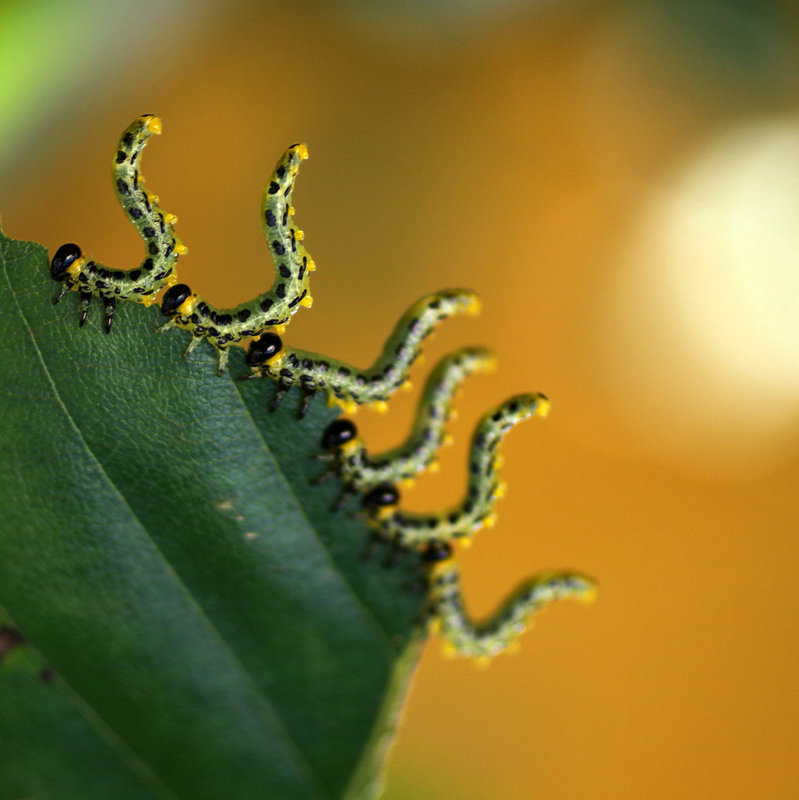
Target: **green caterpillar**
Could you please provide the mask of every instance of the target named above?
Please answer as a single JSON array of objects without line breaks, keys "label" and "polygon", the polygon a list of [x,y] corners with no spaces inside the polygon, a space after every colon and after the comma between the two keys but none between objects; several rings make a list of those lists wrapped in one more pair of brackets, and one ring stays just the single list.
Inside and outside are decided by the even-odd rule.
[{"label": "green caterpillar", "polygon": [[453,314],[463,312],[474,314],[479,313],[480,303],[476,294],[468,290],[456,289],[441,291],[421,298],[404,313],[386,342],[382,353],[371,367],[363,369],[318,354],[286,347],[277,333],[267,332],[250,344],[246,356],[246,362],[253,372],[246,378],[268,376],[279,383],[273,408],[277,407],[283,396],[293,385],[298,384],[303,392],[303,401],[300,411],[300,417],[306,412],[316,391],[322,390],[327,394],[330,406],[338,404],[348,413],[353,413],[361,404],[372,404],[379,410],[385,410],[388,397],[406,382],[409,368],[420,353],[422,342],[440,322]]},{"label": "green caterpillar", "polygon": [[354,423],[350,419],[341,418],[334,420],[326,429],[322,438],[322,445],[331,455],[317,456],[321,460],[332,459],[332,466],[315,481],[320,482],[338,472],[344,485],[344,490],[336,507],[340,507],[347,496],[365,491],[381,483],[401,481],[407,485],[411,483],[414,475],[435,464],[436,453],[446,440],[446,424],[452,412],[451,407],[453,398],[467,376],[477,371],[495,369],[495,357],[484,348],[471,347],[462,349],[443,358],[430,374],[419,402],[411,435],[402,445],[377,456],[370,457]]},{"label": "green caterpillar", "polygon": [[187,354],[205,337],[219,354],[219,374],[223,373],[227,362],[228,346],[245,338],[259,335],[269,328],[276,328],[282,333],[291,316],[302,306],[310,308],[313,300],[309,292],[309,274],[317,267],[303,246],[304,233],[291,222],[294,213],[291,198],[300,163],[309,157],[306,145],[297,144],[290,146],[278,162],[263,194],[261,214],[267,242],[275,267],[275,277],[271,288],[253,300],[229,309],[217,309],[191,290],[186,284],[175,284],[162,297],[161,311],[171,318],[160,330],[178,327],[189,331],[192,337]]},{"label": "green caterpillar", "polygon": [[428,590],[428,626],[431,633],[437,633],[442,637],[446,654],[473,658],[484,665],[503,651],[513,651],[518,645],[518,639],[529,625],[530,617],[554,600],[565,598],[573,598],[583,602],[592,602],[596,593],[596,584],[594,580],[578,573],[565,571],[539,575],[526,580],[515,590],[494,615],[480,623],[474,623],[465,612],[458,568],[453,557],[452,548],[447,542],[437,542],[427,546],[422,553],[422,560],[426,569]]},{"label": "green caterpillar", "polygon": [[139,158],[151,135],[161,133],[162,125],[159,117],[149,114],[140,116],[123,133],[113,163],[113,178],[115,192],[126,214],[136,227],[146,246],[145,258],[139,266],[130,270],[113,270],[83,255],[80,248],[75,243],[67,243],[58,248],[52,259],[50,267],[51,277],[63,285],[52,302],[57,304],[70,288],[78,291],[80,299],[79,326],[85,323],[92,298],[95,294],[103,300],[105,314],[105,332],[111,331],[116,304],[119,298],[133,300],[148,306],[154,302],[154,296],[165,283],[174,283],[176,279],[175,269],[179,256],[188,251],[175,235],[173,227],[177,220],[174,215],[163,212],[159,206],[157,197],[143,188],[144,179],[139,170]]},{"label": "green caterpillar", "polygon": [[547,416],[550,404],[544,394],[523,394],[511,398],[485,415],[478,424],[472,438],[469,459],[469,478],[466,496],[460,504],[446,511],[427,514],[418,514],[399,511],[398,506],[400,496],[396,487],[389,483],[379,484],[363,496],[363,504],[375,533],[376,538],[392,542],[396,548],[406,548],[459,538],[466,544],[476,532],[485,525],[491,526],[496,522],[493,510],[496,502],[504,493],[505,488],[498,477],[497,447],[510,429],[520,422],[533,416]]}]

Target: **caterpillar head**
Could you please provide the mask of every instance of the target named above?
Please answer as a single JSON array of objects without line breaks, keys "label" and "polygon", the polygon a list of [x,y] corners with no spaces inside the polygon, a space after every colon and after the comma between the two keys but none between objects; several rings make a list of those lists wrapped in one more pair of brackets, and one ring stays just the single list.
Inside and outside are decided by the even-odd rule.
[{"label": "caterpillar head", "polygon": [[426,564],[431,565],[447,560],[452,557],[453,552],[451,546],[448,542],[440,541],[435,541],[428,544],[421,553],[422,562]]},{"label": "caterpillar head", "polygon": [[66,243],[59,247],[52,258],[50,266],[51,277],[56,281],[63,282],[69,278],[70,268],[76,261],[82,257],[82,253],[78,245],[71,243]]},{"label": "caterpillar head", "polygon": [[388,483],[384,483],[376,486],[364,495],[362,499],[362,503],[363,507],[371,517],[378,519],[384,518],[390,516],[394,511],[399,503],[400,495],[398,489],[392,484]]},{"label": "caterpillar head", "polygon": [[354,441],[357,437],[357,428],[351,420],[342,418],[333,421],[326,429],[323,434],[322,441],[322,447],[327,451],[338,450],[343,451],[347,449],[347,445]]},{"label": "caterpillar head", "polygon": [[250,343],[245,357],[245,361],[248,366],[256,368],[267,365],[273,359],[281,353],[283,349],[282,339],[275,332],[266,332]]},{"label": "caterpillar head", "polygon": [[194,297],[193,292],[187,284],[178,283],[168,289],[164,294],[161,303],[161,310],[164,315],[172,317],[182,314],[181,310],[184,306],[184,303]]}]

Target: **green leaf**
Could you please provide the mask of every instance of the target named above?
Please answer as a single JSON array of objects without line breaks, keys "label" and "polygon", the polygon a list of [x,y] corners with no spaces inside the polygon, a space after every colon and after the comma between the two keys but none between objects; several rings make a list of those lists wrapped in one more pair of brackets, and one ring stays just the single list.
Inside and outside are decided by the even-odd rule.
[{"label": "green leaf", "polygon": [[78,329],[77,293],[71,292],[55,307],[45,248],[0,235],[0,467],[2,471],[0,547],[0,621],[21,631],[27,643],[7,652],[0,667],[0,800],[27,798],[185,798],[193,800],[368,797],[373,795],[375,776],[422,644],[418,623],[423,602],[417,559],[407,554],[393,570],[362,558],[369,531],[349,506],[334,514],[329,509],[342,488],[336,479],[314,487],[321,432],[337,414],[316,397],[305,420],[297,420],[298,396],[290,392],[276,413],[268,412],[276,387],[268,380],[235,381],[246,372],[241,349],[233,349],[228,376],[216,377],[216,355],[205,344],[184,360],[185,332],[153,333],[163,320],[157,309],[121,302],[111,335],[102,333],[100,303],[91,309],[87,325]]}]

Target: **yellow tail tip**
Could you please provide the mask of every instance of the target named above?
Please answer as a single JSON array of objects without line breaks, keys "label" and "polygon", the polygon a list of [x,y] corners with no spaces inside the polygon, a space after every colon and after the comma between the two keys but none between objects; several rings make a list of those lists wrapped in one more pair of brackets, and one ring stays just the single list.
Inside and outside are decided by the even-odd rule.
[{"label": "yellow tail tip", "polygon": [[160,118],[156,116],[154,116],[147,120],[146,126],[147,130],[152,134],[158,135],[162,133],[162,122]]},{"label": "yellow tail tip", "polygon": [[482,302],[477,295],[473,295],[465,309],[467,314],[474,316],[479,315],[482,310]]},{"label": "yellow tail tip", "polygon": [[593,583],[590,587],[576,595],[576,599],[581,603],[587,605],[592,604],[596,601],[598,593],[598,586]]},{"label": "yellow tail tip", "polygon": [[307,145],[303,143],[296,145],[295,151],[300,160],[305,160],[309,157],[309,153]]},{"label": "yellow tail tip", "polygon": [[544,418],[548,416],[551,407],[551,403],[547,397],[541,396],[537,405],[535,412],[537,416]]}]

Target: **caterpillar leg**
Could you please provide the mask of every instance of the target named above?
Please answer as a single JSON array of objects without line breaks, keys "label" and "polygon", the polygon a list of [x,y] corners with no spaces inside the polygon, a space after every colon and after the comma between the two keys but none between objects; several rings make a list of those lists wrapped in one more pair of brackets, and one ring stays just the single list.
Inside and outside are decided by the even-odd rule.
[{"label": "caterpillar leg", "polygon": [[306,385],[301,385],[302,393],[302,401],[298,413],[298,418],[302,419],[305,416],[309,409],[312,401],[316,393],[314,389],[309,389]]},{"label": "caterpillar leg", "polygon": [[472,347],[462,349],[443,358],[432,371],[424,387],[411,433],[403,444],[385,453],[370,457],[354,423],[347,419],[334,419],[322,436],[322,448],[334,456],[328,471],[340,474],[347,495],[357,492],[363,492],[381,483],[407,482],[432,464],[446,437],[446,425],[452,413],[452,402],[467,377],[477,371],[491,371],[496,364],[493,355],[485,349]]},{"label": "caterpillar leg", "polygon": [[446,654],[475,659],[485,663],[500,653],[516,648],[519,638],[530,625],[530,618],[555,600],[570,598],[585,602],[593,601],[596,593],[596,582],[580,573],[564,571],[535,576],[523,582],[490,618],[478,623],[472,621],[465,612],[458,569],[452,554],[452,547],[446,543],[434,543],[424,548],[421,558],[426,569],[429,591],[428,610],[430,627],[442,637]]},{"label": "caterpillar leg", "polygon": [[387,341],[380,356],[370,368],[362,369],[318,354],[286,347],[277,332],[269,331],[251,343],[248,349],[246,362],[254,374],[278,380],[289,386],[299,382],[307,390],[326,392],[329,403],[341,405],[345,411],[351,413],[361,404],[371,404],[383,410],[390,395],[406,383],[410,367],[421,352],[421,344],[443,320],[457,313],[478,313],[480,305],[476,294],[468,290],[445,290],[422,298],[411,306],[403,315]]},{"label": "caterpillar leg", "polygon": [[122,135],[113,163],[114,190],[127,216],[134,225],[145,243],[145,258],[138,267],[128,270],[111,269],[84,255],[75,243],[67,243],[58,248],[51,261],[50,268],[51,278],[63,284],[53,303],[58,302],[68,290],[73,289],[80,293],[80,325],[84,324],[88,314],[88,297],[97,296],[103,299],[105,314],[105,330],[110,333],[116,299],[130,299],[148,306],[162,286],[175,281],[175,270],[178,257],[187,251],[174,233],[175,216],[162,211],[158,204],[158,198],[143,188],[143,177],[139,170],[139,158],[151,135],[161,133],[161,121],[153,115],[143,115],[133,122]]},{"label": "caterpillar leg", "polygon": [[103,296],[103,300],[105,316],[105,332],[110,334],[112,327],[114,314],[116,307],[116,297],[109,297]]},{"label": "caterpillar leg", "polygon": [[469,477],[466,495],[460,504],[443,512],[427,514],[416,514],[399,510],[398,505],[400,497],[397,488],[389,483],[377,485],[363,496],[363,504],[373,529],[383,538],[409,546],[420,546],[428,543],[460,539],[466,544],[483,525],[494,525],[494,506],[504,492],[504,486],[498,476],[498,447],[507,432],[520,422],[534,416],[546,416],[549,409],[549,400],[543,394],[526,394],[513,397],[485,415],[478,424],[472,438],[468,462]]},{"label": "caterpillar leg", "polygon": [[299,307],[310,307],[312,303],[309,287],[310,274],[316,267],[303,245],[304,233],[294,225],[291,198],[300,163],[308,157],[307,146],[295,143],[286,151],[277,164],[264,193],[261,212],[268,248],[274,264],[275,276],[271,288],[253,300],[229,309],[218,309],[194,292],[185,284],[175,284],[162,297],[161,312],[171,319],[172,325],[188,331],[194,339],[208,339],[219,355],[219,375],[226,369],[229,346],[245,338],[257,336],[270,329],[283,330]]},{"label": "caterpillar leg", "polygon": [[79,327],[82,327],[85,323],[87,319],[88,313],[92,298],[92,294],[90,292],[82,291],[79,294],[80,301],[79,306],[80,313],[79,320]]}]

